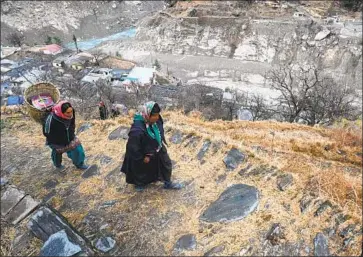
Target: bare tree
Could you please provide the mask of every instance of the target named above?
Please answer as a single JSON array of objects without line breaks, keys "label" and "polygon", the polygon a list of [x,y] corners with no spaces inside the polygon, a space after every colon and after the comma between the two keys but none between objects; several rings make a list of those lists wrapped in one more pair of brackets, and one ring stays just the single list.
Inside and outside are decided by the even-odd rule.
[{"label": "bare tree", "polygon": [[273,112],[274,111],[269,108],[265,98],[262,95],[258,94],[253,94],[249,96],[248,96],[246,100],[247,101],[246,108],[250,110],[252,114],[253,118],[253,121],[262,120],[266,120],[270,118],[271,118]]},{"label": "bare tree", "polygon": [[337,85],[335,81],[331,78],[324,78],[320,84],[310,94],[305,110],[301,113],[300,117],[308,123],[308,125],[322,124],[331,123],[340,118],[356,119],[359,115],[359,109],[355,102],[356,97],[354,90],[346,85],[342,87]]},{"label": "bare tree", "polygon": [[100,65],[99,61],[103,59],[101,58],[103,58],[105,54],[103,53],[101,49],[98,49],[92,52],[92,53],[95,59],[97,67],[98,66]]},{"label": "bare tree", "polygon": [[13,45],[16,46],[21,47],[22,43],[23,45],[24,39],[24,35],[16,32],[14,32],[10,34],[5,38]]},{"label": "bare tree", "polygon": [[311,92],[315,90],[321,83],[320,72],[316,67],[311,66],[305,69],[302,67],[298,67],[294,70],[292,66],[282,66],[278,68],[270,71],[265,78],[271,81],[271,87],[280,92],[281,95],[277,98],[278,104],[277,111],[289,122],[297,121],[301,112],[306,108]]}]

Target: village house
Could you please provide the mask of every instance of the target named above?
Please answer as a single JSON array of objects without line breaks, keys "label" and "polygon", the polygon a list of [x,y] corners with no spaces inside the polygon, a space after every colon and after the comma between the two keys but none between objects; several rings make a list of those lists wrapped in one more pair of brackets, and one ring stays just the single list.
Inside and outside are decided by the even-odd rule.
[{"label": "village house", "polygon": [[156,72],[155,68],[138,67],[134,67],[125,79],[125,81],[129,81],[139,83],[142,85],[153,84],[155,83],[155,78]]},{"label": "village house", "polygon": [[85,76],[81,79],[81,82],[95,83],[99,80],[101,79],[104,80],[111,82],[111,77],[112,77],[111,73],[111,69],[105,68],[97,68],[99,69],[94,69],[92,70]]}]

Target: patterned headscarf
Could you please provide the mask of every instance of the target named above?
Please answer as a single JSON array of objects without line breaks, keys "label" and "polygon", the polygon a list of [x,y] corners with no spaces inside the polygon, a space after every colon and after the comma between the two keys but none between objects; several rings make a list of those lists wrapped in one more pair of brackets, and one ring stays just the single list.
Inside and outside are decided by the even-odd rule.
[{"label": "patterned headscarf", "polygon": [[[162,141],[160,132],[158,127],[156,123],[155,123],[151,125],[149,122],[150,116],[151,116],[151,112],[155,104],[155,102],[151,101],[149,101],[142,106],[141,110],[134,115],[134,121],[142,121],[145,123],[146,127],[147,134],[158,142],[160,148],[162,145]],[[151,131],[153,129],[154,133]]]},{"label": "patterned headscarf", "polygon": [[73,116],[70,118],[63,114],[62,109],[62,105],[66,103],[70,103],[67,101],[63,101],[65,100],[61,101],[52,108],[52,112],[59,117],[64,119],[68,120],[73,118]]}]

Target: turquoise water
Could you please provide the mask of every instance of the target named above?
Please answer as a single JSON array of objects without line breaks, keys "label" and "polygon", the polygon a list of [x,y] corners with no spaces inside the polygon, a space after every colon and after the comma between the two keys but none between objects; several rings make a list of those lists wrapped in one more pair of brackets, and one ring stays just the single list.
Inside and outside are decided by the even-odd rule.
[{"label": "turquoise water", "polygon": [[[78,48],[81,50],[88,50],[93,48],[104,42],[112,40],[115,40],[129,38],[134,37],[136,33],[136,29],[132,28],[112,35],[101,38],[92,39],[81,41],[77,41]],[[75,46],[74,42],[70,42],[70,43],[65,44],[65,47],[70,49],[75,50]]]}]

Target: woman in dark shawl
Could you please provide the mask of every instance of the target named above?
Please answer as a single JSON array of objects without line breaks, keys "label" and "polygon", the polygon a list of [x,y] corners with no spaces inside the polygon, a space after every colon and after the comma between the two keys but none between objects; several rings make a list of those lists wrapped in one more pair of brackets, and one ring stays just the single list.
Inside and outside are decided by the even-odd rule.
[{"label": "woman in dark shawl", "polygon": [[160,115],[160,106],[156,103],[151,101],[144,104],[142,111],[135,114],[133,123],[130,130],[128,141],[126,147],[126,152],[121,171],[126,174],[126,182],[130,184],[134,184],[137,190],[139,191],[143,190],[145,186],[153,182],[160,181],[164,181],[164,189],[180,189],[184,186],[179,183],[175,183],[171,182],[172,164],[164,144],[166,144],[164,134],[163,121]]}]

